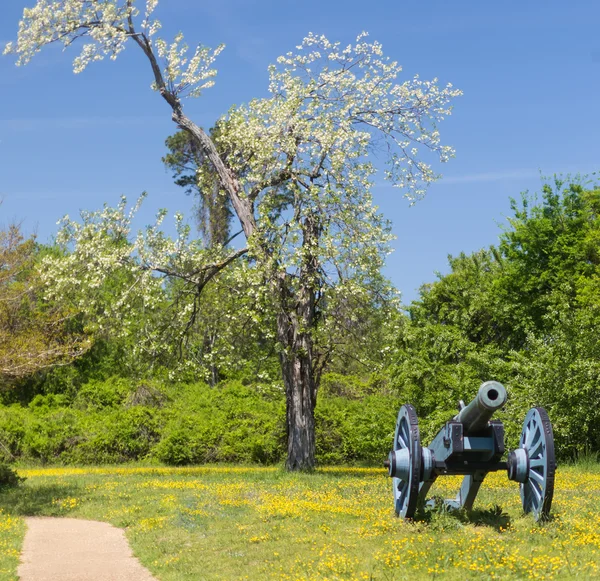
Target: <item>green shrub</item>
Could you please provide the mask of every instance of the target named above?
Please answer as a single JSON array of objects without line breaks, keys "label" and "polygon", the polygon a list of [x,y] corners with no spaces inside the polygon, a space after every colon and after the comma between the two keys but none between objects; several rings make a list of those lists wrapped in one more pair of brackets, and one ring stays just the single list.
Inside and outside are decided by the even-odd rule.
[{"label": "green shrub", "polygon": [[386,458],[392,444],[395,424],[400,403],[397,397],[372,395],[359,400],[349,400],[344,398],[322,397],[318,401],[315,414],[317,459],[320,464],[357,463],[379,464]]},{"label": "green shrub", "polygon": [[264,395],[253,387],[234,380],[211,389],[202,384],[179,386],[177,395],[172,395],[175,404],[166,411],[168,421],[163,431],[163,436],[152,454],[164,463],[176,465],[209,462],[245,462],[272,463],[280,460],[285,449],[284,401],[282,395],[275,397],[271,389]]},{"label": "green shrub", "polygon": [[176,466],[191,464],[195,462],[195,439],[193,430],[184,428],[178,428],[165,435],[153,450],[155,457],[166,464]]},{"label": "green shrub", "polygon": [[[22,461],[40,463],[66,463],[93,464],[126,462],[151,457],[170,465],[218,462],[273,464],[284,460],[286,452],[285,397],[280,385],[245,386],[241,381],[225,382],[214,388],[201,384],[136,384],[128,379],[113,378],[103,381],[88,381],[72,401],[63,394],[40,394],[27,405],[0,406],[0,462]],[[369,382],[350,377],[348,384],[354,391],[353,398],[321,394],[316,410],[317,461],[322,464],[343,463],[380,463],[390,449],[399,402],[393,397],[381,395],[359,396],[359,391],[368,390]],[[329,378],[329,385],[339,385],[341,375]]]},{"label": "green shrub", "polygon": [[132,381],[128,379],[113,377],[103,381],[92,380],[81,387],[74,401],[74,406],[83,409],[96,409],[120,406],[134,389]]},{"label": "green shrub", "polygon": [[368,381],[353,375],[344,375],[337,373],[324,373],[321,379],[319,390],[320,390],[320,395],[328,397],[341,397],[349,399],[359,399],[372,392],[372,386]]},{"label": "green shrub", "polygon": [[4,488],[12,488],[18,486],[21,482],[25,481],[25,477],[20,477],[14,470],[4,464],[0,464],[0,491]]},{"label": "green shrub", "polygon": [[26,426],[26,432],[23,437],[21,444],[23,454],[26,458],[45,463],[52,462],[78,445],[84,439],[80,412],[67,408],[58,408],[43,415],[38,413],[33,417],[29,417]]},{"label": "green shrub", "polygon": [[158,444],[155,448],[154,453],[157,458],[168,465],[179,465],[205,463],[219,460],[218,440],[220,435],[214,427],[202,426],[190,418],[184,421],[182,426],[169,431]]},{"label": "green shrub", "polygon": [[13,461],[21,456],[23,452],[22,445],[23,439],[27,431],[26,426],[27,411],[22,408],[18,405],[14,404],[6,407],[0,406],[0,463]]},{"label": "green shrub", "polygon": [[66,406],[70,403],[68,397],[63,394],[49,394],[45,395],[41,394],[37,394],[28,405],[29,409],[36,411],[45,411]]},{"label": "green shrub", "polygon": [[130,408],[101,413],[97,413],[87,420],[83,440],[60,456],[62,460],[69,463],[93,464],[126,462],[141,459],[147,456],[160,437],[160,423],[155,409],[138,406]]}]

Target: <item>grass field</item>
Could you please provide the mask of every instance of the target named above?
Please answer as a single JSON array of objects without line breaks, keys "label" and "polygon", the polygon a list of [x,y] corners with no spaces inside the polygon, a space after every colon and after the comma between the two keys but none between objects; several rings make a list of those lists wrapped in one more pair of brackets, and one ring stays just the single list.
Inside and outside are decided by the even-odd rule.
[{"label": "grass field", "polygon": [[[18,489],[0,493],[0,579],[15,579],[20,544],[24,534],[23,515],[52,515],[101,520],[125,528],[135,554],[161,580],[272,579],[295,580],[508,579],[596,579],[600,577],[600,467],[592,464],[559,469],[551,522],[536,526],[530,516],[522,515],[518,486],[508,481],[505,474],[490,475],[481,490],[474,513],[425,512],[417,522],[407,523],[393,516],[390,483],[383,469],[330,468],[311,474],[289,474],[278,468],[208,466],[192,468],[131,467],[30,469],[18,471],[28,480]],[[458,478],[440,478],[433,494],[453,497],[460,483]]]}]

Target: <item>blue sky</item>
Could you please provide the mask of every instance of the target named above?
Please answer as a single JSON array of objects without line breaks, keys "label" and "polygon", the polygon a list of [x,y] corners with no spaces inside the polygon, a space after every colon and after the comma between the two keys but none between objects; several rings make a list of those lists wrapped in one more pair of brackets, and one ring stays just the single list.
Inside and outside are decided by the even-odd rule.
[{"label": "blue sky", "polygon": [[[227,47],[217,61],[217,84],[199,99],[186,101],[186,111],[194,121],[209,128],[230,106],[267,93],[267,65],[299,43],[308,32],[326,34],[331,40],[352,41],[363,29],[383,44],[385,53],[401,63],[407,76],[436,77],[465,91],[451,116],[440,128],[443,141],[455,147],[457,156],[443,168],[444,178],[430,188],[426,198],[411,208],[395,189],[379,185],[374,192],[377,204],[394,225],[396,251],[389,257],[386,273],[402,292],[405,303],[417,297],[418,286],[435,278],[435,271],[447,272],[447,255],[473,251],[495,243],[510,211],[509,200],[525,190],[539,191],[541,175],[599,171],[600,97],[600,2],[539,0],[490,2],[472,0],[412,2],[401,1],[275,0],[162,0],[156,13],[163,23],[164,37],[182,30],[188,42],[215,46],[223,41]],[[0,57],[0,221],[21,220],[26,231],[36,231],[42,242],[51,239],[60,216],[116,203],[123,193],[133,202],[144,189],[150,194],[140,215],[140,226],[150,222],[158,208],[190,212],[191,202],[173,182],[161,163],[165,138],[175,130],[168,108],[150,88],[150,70],[133,44],[116,60],[93,64],[81,75],[72,74],[73,51],[63,52],[56,46],[44,51],[26,67],[16,68],[12,57]],[[22,9],[34,0],[3,0],[0,9],[0,43],[14,39]]]}]

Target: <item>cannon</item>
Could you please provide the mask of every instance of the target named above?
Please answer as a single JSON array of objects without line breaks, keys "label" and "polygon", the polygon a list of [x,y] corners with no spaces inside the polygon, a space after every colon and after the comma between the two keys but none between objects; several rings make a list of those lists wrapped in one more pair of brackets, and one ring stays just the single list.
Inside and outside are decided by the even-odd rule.
[{"label": "cannon", "polygon": [[503,407],[507,399],[506,389],[500,382],[488,381],[481,385],[475,398],[466,406],[462,400],[458,403],[459,413],[445,424],[428,447],[421,446],[417,417],[414,406],[407,404],[400,408],[395,429],[393,448],[384,464],[392,480],[395,511],[400,518],[412,519],[419,503],[434,505],[434,501],[426,501],[427,493],[439,475],[465,475],[456,498],[444,500],[446,508],[471,510],[477,494],[486,475],[490,472],[506,470],[509,480],[519,482],[523,511],[532,513],[536,521],[548,518],[552,502],[556,465],[552,426],[544,407],[531,408],[525,418],[518,448],[510,452],[504,462],[504,427],[501,421],[491,419],[494,413]]}]

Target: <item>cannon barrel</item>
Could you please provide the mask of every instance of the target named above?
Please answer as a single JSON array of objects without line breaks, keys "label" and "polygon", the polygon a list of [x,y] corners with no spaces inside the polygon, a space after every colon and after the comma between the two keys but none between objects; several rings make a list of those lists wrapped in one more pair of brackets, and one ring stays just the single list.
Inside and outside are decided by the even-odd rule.
[{"label": "cannon barrel", "polygon": [[459,413],[454,419],[459,422],[462,423],[466,432],[477,432],[484,429],[495,412],[503,407],[507,399],[507,393],[505,388],[501,383],[494,381],[486,381],[480,387],[477,396],[466,406],[461,409]]}]

